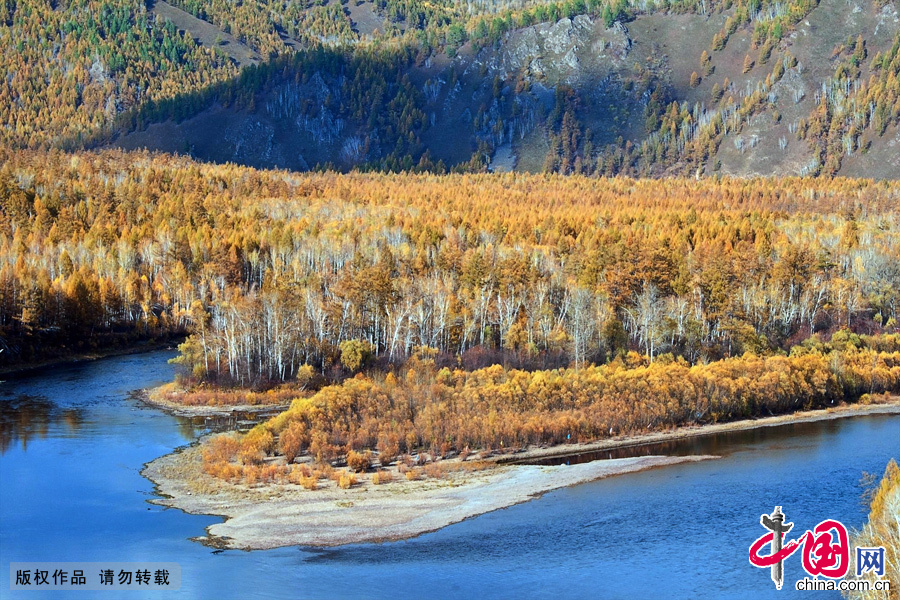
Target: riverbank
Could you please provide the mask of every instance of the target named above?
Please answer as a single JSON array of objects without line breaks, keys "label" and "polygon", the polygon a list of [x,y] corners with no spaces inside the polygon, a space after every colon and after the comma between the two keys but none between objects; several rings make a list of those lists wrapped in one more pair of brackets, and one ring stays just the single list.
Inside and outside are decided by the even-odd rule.
[{"label": "riverbank", "polygon": [[27,375],[33,372],[67,365],[94,361],[113,357],[147,353],[162,350],[175,350],[180,343],[184,341],[184,337],[176,337],[168,340],[152,341],[146,341],[115,348],[100,349],[92,352],[80,353],[22,364],[16,364],[0,366],[0,376],[18,376]]},{"label": "riverbank", "polygon": [[319,489],[311,491],[292,484],[266,484],[253,486],[227,483],[203,473],[201,447],[195,445],[147,464],[142,474],[155,482],[162,498],[153,502],[193,513],[225,516],[225,522],[209,526],[207,535],[196,539],[207,544],[225,548],[264,549],[293,545],[329,546],[410,538],[478,515],[526,501],[549,491],[606,477],[680,463],[716,458],[708,456],[671,457],[653,456],[597,461],[574,465],[544,466],[503,463],[594,451],[728,431],[873,414],[900,414],[900,399],[894,397],[885,403],[842,407],[753,420],[703,426],[587,444],[528,449],[521,453],[491,458],[493,466],[481,471],[451,470],[438,478],[409,481],[397,476],[391,483],[375,485],[368,475],[350,489],[342,489],[330,481],[321,481]]},{"label": "riverbank", "polygon": [[578,444],[564,444],[540,448],[531,448],[522,453],[497,457],[496,461],[502,464],[571,456],[606,450],[612,450],[641,445],[672,441],[706,435],[776,426],[792,423],[822,421],[866,415],[893,414],[900,414],[900,397],[894,396],[880,399],[870,404],[859,404],[839,405],[832,408],[801,411],[789,414],[704,425],[680,427],[674,430],[620,437]]},{"label": "riverbank", "polygon": [[153,388],[138,390],[137,397],[147,405],[158,408],[176,416],[195,417],[218,417],[239,414],[258,416],[273,416],[289,408],[291,401],[280,401],[276,400],[270,403],[259,403],[255,404],[241,403],[217,404],[185,404],[180,398],[187,392],[181,391],[176,391],[174,385],[170,383]]},{"label": "riverbank", "polygon": [[497,465],[478,472],[455,472],[438,479],[410,481],[399,479],[379,485],[364,481],[349,489],[342,489],[329,482],[321,482],[322,488],[312,491],[290,484],[269,484],[252,487],[225,483],[203,474],[200,447],[194,447],[163,457],[147,465],[142,474],[156,483],[163,498],[152,502],[180,509],[192,514],[222,515],[228,520],[208,527],[207,535],[194,539],[214,547],[253,550],[295,545],[326,546],[405,539],[417,536],[478,515],[524,502],[549,491],[606,477],[684,462],[692,462],[715,457],[644,457],[591,462],[579,465],[550,467]]}]

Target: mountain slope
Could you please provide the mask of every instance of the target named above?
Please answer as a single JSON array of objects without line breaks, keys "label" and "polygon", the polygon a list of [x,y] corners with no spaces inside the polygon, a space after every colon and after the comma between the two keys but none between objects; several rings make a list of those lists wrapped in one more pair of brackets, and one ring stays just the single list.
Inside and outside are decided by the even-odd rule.
[{"label": "mountain slope", "polygon": [[[400,170],[517,170],[660,176],[675,174],[816,174],[892,178],[900,174],[900,83],[900,21],[896,3],[881,0],[693,1],[665,4],[603,0],[521,5],[411,2],[295,3],[255,0],[234,7],[224,2],[159,1],[149,7],[124,0],[79,0],[57,8],[29,0],[28,11],[18,4],[1,16],[0,38],[21,36],[59,50],[54,54],[25,45],[25,55],[51,75],[45,79],[11,53],[3,58],[14,67],[0,89],[3,141],[8,145],[71,148],[107,145],[185,153],[204,160],[303,170],[319,167]],[[98,11],[100,18],[85,17],[84,7]]]}]

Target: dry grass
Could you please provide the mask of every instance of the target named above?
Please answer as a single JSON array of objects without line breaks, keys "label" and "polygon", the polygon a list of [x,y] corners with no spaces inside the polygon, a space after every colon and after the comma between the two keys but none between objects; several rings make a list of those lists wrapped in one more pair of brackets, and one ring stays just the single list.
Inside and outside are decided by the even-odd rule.
[{"label": "dry grass", "polygon": [[263,392],[259,392],[237,389],[225,389],[210,387],[198,387],[187,390],[180,389],[172,384],[167,384],[154,391],[154,398],[177,405],[188,406],[251,406],[288,405],[297,398],[309,397],[311,393],[289,384],[283,384],[274,389]]},{"label": "dry grass", "polygon": [[450,461],[446,461],[439,464],[444,473],[457,472],[479,472],[495,466],[494,462],[482,460],[475,461],[460,462]]},{"label": "dry grass", "polygon": [[[888,464],[880,484],[873,492],[870,507],[869,522],[851,538],[851,546],[876,547],[881,546],[885,548],[885,571],[884,578],[891,582],[893,589],[889,591],[873,591],[848,593],[847,597],[856,600],[897,600],[900,596],[900,561],[900,468],[892,458]],[[874,574],[868,573],[862,577],[871,581],[875,579]],[[855,551],[851,556],[851,561],[855,561]],[[850,568],[850,574],[855,574],[855,568]]]},{"label": "dry grass", "polygon": [[425,466],[423,470],[425,475],[430,478],[439,479],[443,478],[445,474],[445,469],[443,463],[430,463]]}]

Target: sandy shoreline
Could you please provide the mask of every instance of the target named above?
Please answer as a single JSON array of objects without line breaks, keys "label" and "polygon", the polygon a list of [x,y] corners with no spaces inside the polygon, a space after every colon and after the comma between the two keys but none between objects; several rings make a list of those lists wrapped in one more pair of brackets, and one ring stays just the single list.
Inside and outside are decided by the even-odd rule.
[{"label": "sandy shoreline", "polygon": [[450,472],[443,478],[409,482],[402,480],[375,486],[365,476],[362,483],[346,491],[326,482],[321,489],[310,491],[291,484],[269,484],[252,487],[222,482],[201,472],[201,449],[195,445],[148,463],[142,474],[156,483],[163,498],[152,502],[178,508],[190,513],[226,516],[225,522],[209,526],[207,535],[195,539],[221,548],[264,549],[294,545],[324,546],[406,539],[488,512],[523,502],[549,491],[610,476],[681,463],[717,458],[710,456],[669,457],[652,456],[596,461],[574,465],[546,466],[502,464],[509,462],[573,454],[730,431],[873,414],[900,414],[900,398],[887,403],[849,406],[697,427],[591,443],[539,448],[494,458],[497,465],[481,472]]},{"label": "sandy shoreline", "polygon": [[477,473],[452,473],[443,478],[411,482],[400,480],[377,486],[367,483],[345,490],[332,485],[312,492],[293,485],[268,484],[252,488],[218,482],[205,475],[197,478],[201,460],[199,448],[195,446],[178,453],[167,455],[147,465],[142,474],[156,483],[163,498],[152,502],[181,509],[188,513],[226,516],[228,520],[208,527],[207,535],[194,539],[218,547],[253,550],[295,545],[326,546],[405,539],[426,533],[475,516],[524,502],[549,491],[610,476],[674,464],[716,458],[711,456],[679,457],[653,456],[600,461],[569,466],[497,466]]}]

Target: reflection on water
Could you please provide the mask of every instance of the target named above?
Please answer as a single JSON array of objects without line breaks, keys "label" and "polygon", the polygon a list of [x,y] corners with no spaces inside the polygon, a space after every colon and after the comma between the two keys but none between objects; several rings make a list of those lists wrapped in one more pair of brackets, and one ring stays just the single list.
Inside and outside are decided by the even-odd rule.
[{"label": "reflection on water", "polygon": [[642,443],[605,450],[590,451],[569,455],[509,462],[545,466],[568,464],[578,464],[597,460],[666,455],[673,456],[709,455],[726,456],[742,448],[761,443],[769,445],[773,450],[796,442],[799,437],[818,436],[834,430],[840,425],[835,420],[827,421],[791,423],[746,430],[729,431],[652,443]]},{"label": "reflection on water", "polygon": [[[14,395],[7,391],[0,400],[0,454],[5,454],[15,444],[21,443],[21,451],[27,451],[29,442],[36,438],[45,439],[52,433],[60,437],[74,436],[86,425],[87,413],[84,407],[67,405],[54,401],[43,395],[26,393]],[[204,416],[174,416],[180,435],[187,440],[193,440],[205,434],[238,430],[247,431],[258,423],[275,415],[278,411],[265,411],[257,412],[235,411],[226,415]],[[124,395],[137,407],[143,407],[143,390],[132,390]],[[104,422],[96,421],[92,425],[103,427]],[[111,422],[107,424],[112,428],[115,424]]]},{"label": "reflection on water", "polygon": [[255,412],[235,411],[227,415],[178,417],[179,420],[184,420],[189,422],[194,431],[211,432],[237,431],[246,432],[259,423],[279,414],[279,410],[273,411],[261,411]]},{"label": "reflection on water", "polygon": [[195,438],[208,433],[217,433],[233,431],[247,432],[258,423],[263,422],[276,415],[278,411],[269,413],[263,412],[243,412],[237,411],[227,415],[201,416],[174,416],[178,423],[179,429],[184,437]]},{"label": "reflection on water", "polygon": [[36,395],[22,394],[8,400],[0,401],[0,454],[5,454],[12,445],[20,442],[24,451],[32,438],[44,438],[52,426],[63,424],[71,434],[77,433],[84,423],[84,412],[81,408],[61,407],[44,396]]}]

